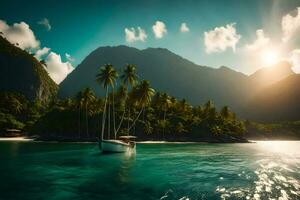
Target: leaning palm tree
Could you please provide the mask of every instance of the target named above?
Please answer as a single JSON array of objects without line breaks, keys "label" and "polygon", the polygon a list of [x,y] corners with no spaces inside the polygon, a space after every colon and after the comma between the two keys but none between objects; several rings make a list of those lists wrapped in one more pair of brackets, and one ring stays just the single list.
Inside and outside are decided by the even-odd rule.
[{"label": "leaning palm tree", "polygon": [[141,81],[139,85],[135,87],[133,93],[138,106],[142,108],[141,109],[136,118],[133,122],[133,123],[129,129],[130,130],[135,124],[137,120],[143,111],[146,106],[151,102],[151,98],[154,96],[155,92],[156,91],[152,88],[151,87],[149,81],[144,80],[142,81]]},{"label": "leaning palm tree", "polygon": [[[106,91],[105,101],[104,106],[102,118],[102,125],[101,136],[101,140],[103,140],[104,133],[105,127],[106,105],[107,107],[108,94],[109,86],[114,87],[116,80],[117,76],[118,78],[118,74],[117,72],[111,64],[107,64],[100,68],[100,72],[96,75],[96,80],[99,84],[103,86]],[[110,130],[107,131],[110,132]],[[109,136],[110,138],[110,135]]]},{"label": "leaning palm tree", "polygon": [[[129,87],[133,87],[135,86],[138,79],[137,73],[136,72],[136,68],[135,66],[131,64],[127,64],[124,69],[122,74],[121,77],[120,77],[124,85],[126,85],[127,92],[129,89]],[[122,117],[118,126],[116,133],[118,132],[121,126],[125,116],[126,110],[126,104],[128,95],[126,95],[124,101],[125,102]],[[130,108],[128,108],[128,120],[130,117]],[[128,124],[128,132],[129,130],[129,122]]]},{"label": "leaning palm tree", "polygon": [[83,103],[85,107],[85,112],[86,126],[86,130],[87,138],[89,138],[89,134],[88,117],[88,112],[89,114],[88,108],[90,103],[95,99],[95,95],[93,91],[89,88],[85,88],[82,94],[83,99]]}]

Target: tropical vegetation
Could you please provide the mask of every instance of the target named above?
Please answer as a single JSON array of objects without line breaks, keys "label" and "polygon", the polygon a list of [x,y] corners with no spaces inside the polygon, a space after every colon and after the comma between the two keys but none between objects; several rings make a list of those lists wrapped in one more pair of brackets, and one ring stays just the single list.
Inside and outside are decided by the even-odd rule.
[{"label": "tropical vegetation", "polygon": [[169,95],[164,92],[156,92],[147,80],[139,80],[137,73],[137,68],[133,65],[127,64],[121,72],[117,72],[111,64],[107,64],[99,69],[99,73],[95,74],[95,81],[99,83],[99,90],[104,91],[104,97],[99,97],[89,88],[85,88],[74,97],[54,102],[50,109],[46,111],[30,130],[30,134],[36,134],[45,139],[86,140],[95,140],[99,138],[105,139],[110,138],[116,138],[121,135],[135,135],[141,140],[159,140],[182,141],[207,141],[218,142],[243,141],[243,135],[245,131],[244,123],[236,118],[235,114],[226,106],[218,111],[212,101],[208,101],[205,105],[193,106],[188,103],[186,99],[178,99]]}]

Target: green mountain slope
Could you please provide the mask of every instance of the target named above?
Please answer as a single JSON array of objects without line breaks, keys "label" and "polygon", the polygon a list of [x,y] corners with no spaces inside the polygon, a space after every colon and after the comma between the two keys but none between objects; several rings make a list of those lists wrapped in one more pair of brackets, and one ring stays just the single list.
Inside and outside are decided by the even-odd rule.
[{"label": "green mountain slope", "polygon": [[47,103],[52,98],[56,95],[58,87],[54,81],[50,78],[47,72],[39,61],[27,52],[17,47],[10,43],[4,38],[0,36],[0,91],[11,92],[18,92],[24,94],[28,99],[33,100],[39,100],[43,103]]},{"label": "green mountain slope", "polygon": [[160,91],[168,93],[179,98],[186,98],[193,104],[200,104],[205,102],[210,99],[218,106],[229,105],[235,109],[239,108],[248,91],[243,89],[248,87],[248,76],[225,67],[215,69],[197,65],[165,49],[157,48],[150,48],[142,50],[125,46],[119,46],[115,47],[103,47],[99,48],[86,57],[83,61],[60,85],[59,97],[69,97],[73,96],[84,87],[88,86],[95,90],[98,95],[103,93],[103,89],[95,82],[95,77],[100,67],[107,63],[112,63],[118,70],[127,63],[134,64],[138,67],[137,69],[141,79],[146,79],[150,81],[154,88]]},{"label": "green mountain slope", "polygon": [[299,102],[300,96],[300,75],[295,74],[287,77],[263,89],[252,99],[247,107],[249,115],[247,116],[252,119],[263,121],[275,121],[300,120],[300,106]]},{"label": "green mountain slope", "polygon": [[166,92],[178,98],[185,98],[191,103],[195,105],[204,103],[209,99],[213,101],[217,107],[228,105],[241,117],[245,118],[260,119],[268,119],[268,115],[256,115],[252,105],[255,97],[265,92],[265,88],[287,77],[295,74],[291,69],[290,63],[285,62],[281,62],[271,67],[261,69],[249,76],[235,71],[223,66],[217,69],[198,65],[173,53],[166,49],[156,48],[150,48],[142,50],[125,46],[119,46],[115,47],[100,47],[87,56],[82,62],[60,85],[59,97],[73,97],[79,91],[86,87],[91,87],[99,95],[104,93],[103,88],[98,85],[95,80],[95,76],[98,72],[99,68],[105,64],[110,63],[114,65],[118,70],[127,63],[136,65],[141,79],[147,79],[159,91]]}]

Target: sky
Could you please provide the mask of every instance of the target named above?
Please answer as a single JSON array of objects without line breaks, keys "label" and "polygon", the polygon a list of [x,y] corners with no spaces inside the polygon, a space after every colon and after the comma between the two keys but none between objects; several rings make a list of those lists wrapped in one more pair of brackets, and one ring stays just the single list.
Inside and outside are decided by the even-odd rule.
[{"label": "sky", "polygon": [[171,51],[200,65],[214,67],[226,66],[249,75],[261,67],[268,67],[284,59],[291,63],[295,72],[300,73],[300,0],[205,0],[201,1],[185,0],[160,1],[154,0],[145,1],[135,0],[113,0],[109,1],[93,0],[82,1],[76,0],[71,1],[57,0],[45,1],[23,0],[1,0],[0,13],[0,31],[11,43],[18,43],[19,47],[35,53],[37,58],[46,61],[49,74],[57,83],[61,82],[87,55],[100,46],[109,46],[126,45],[142,49],[153,47],[167,48]]}]

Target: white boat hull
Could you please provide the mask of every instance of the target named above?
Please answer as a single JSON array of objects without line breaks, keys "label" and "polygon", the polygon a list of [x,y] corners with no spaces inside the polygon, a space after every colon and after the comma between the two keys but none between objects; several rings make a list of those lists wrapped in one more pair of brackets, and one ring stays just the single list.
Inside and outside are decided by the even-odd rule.
[{"label": "white boat hull", "polygon": [[104,140],[99,143],[101,143],[100,150],[101,148],[102,152],[113,153],[118,153],[127,152],[135,150],[136,147],[135,143],[126,143],[119,140]]}]

